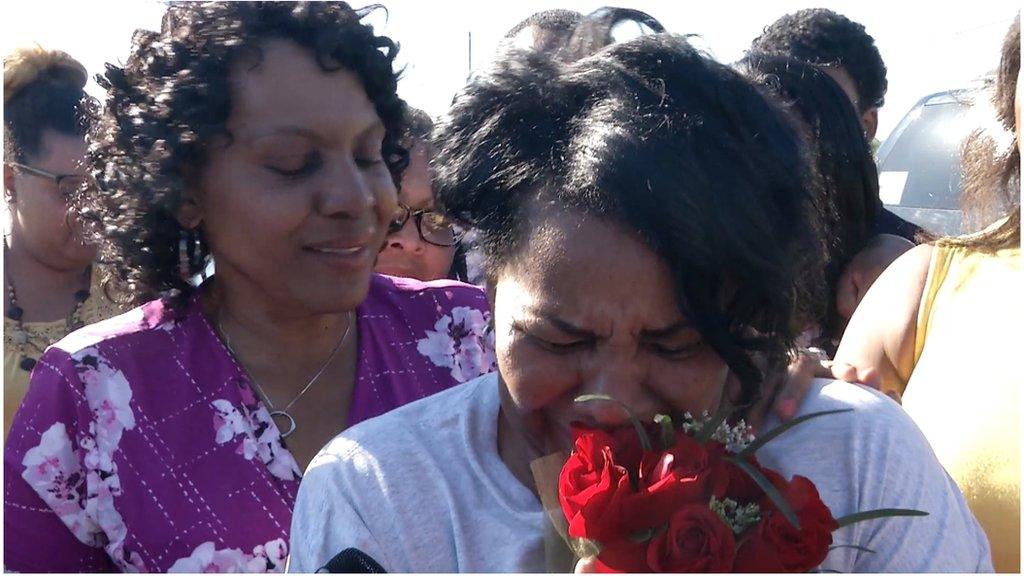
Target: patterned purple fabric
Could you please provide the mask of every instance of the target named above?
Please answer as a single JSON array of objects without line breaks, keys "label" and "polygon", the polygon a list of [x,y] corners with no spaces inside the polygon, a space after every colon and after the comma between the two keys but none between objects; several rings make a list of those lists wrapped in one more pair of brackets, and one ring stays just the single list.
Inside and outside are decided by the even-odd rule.
[{"label": "patterned purple fabric", "polygon": [[[23,572],[88,571],[284,571],[291,514],[301,473],[266,409],[253,392],[250,383],[200,311],[200,299],[196,298],[177,311],[156,300],[121,316],[78,330],[48,350],[33,373],[31,386],[11,430],[4,452],[4,548],[6,569]],[[375,275],[367,300],[358,308],[359,358],[356,386],[348,420],[351,425],[495,369],[487,303],[481,289],[451,281],[423,282]]]}]

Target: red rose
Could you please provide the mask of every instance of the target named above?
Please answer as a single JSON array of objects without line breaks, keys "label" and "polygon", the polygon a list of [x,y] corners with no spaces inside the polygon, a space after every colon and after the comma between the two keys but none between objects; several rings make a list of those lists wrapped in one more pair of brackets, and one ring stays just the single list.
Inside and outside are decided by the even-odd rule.
[{"label": "red rose", "polygon": [[798,518],[801,527],[798,531],[778,510],[767,495],[761,500],[762,520],[744,535],[738,551],[735,566],[736,572],[806,572],[820,565],[827,557],[832,541],[832,532],[839,528],[827,506],[822,502],[814,484],[806,477],[796,476],[788,483],[772,471],[770,478]]},{"label": "red rose", "polygon": [[664,526],[674,512],[688,504],[700,504],[706,507],[712,495],[721,498],[725,493],[729,480],[724,458],[724,447],[715,442],[704,445],[687,435],[678,434],[674,445],[666,451],[645,454],[640,465],[639,492],[630,498],[628,504],[630,511],[627,529],[631,532]]},{"label": "red rose", "polygon": [[576,435],[574,451],[562,469],[559,478],[559,500],[568,524],[568,533],[571,537],[592,539],[601,542],[625,537],[619,515],[621,511],[621,501],[631,490],[628,474],[625,469],[615,463],[613,452],[614,438],[599,430],[574,431]]},{"label": "red rose", "polygon": [[651,571],[673,573],[712,572],[718,573],[731,571],[735,554],[736,545],[732,531],[706,504],[691,504],[676,510],[671,517],[667,530],[657,535],[650,541],[647,551],[647,562]]}]

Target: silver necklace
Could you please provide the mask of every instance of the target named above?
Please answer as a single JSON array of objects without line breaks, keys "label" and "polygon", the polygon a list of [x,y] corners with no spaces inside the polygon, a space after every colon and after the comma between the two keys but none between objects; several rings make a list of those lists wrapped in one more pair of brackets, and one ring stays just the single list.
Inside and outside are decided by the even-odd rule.
[{"label": "silver necklace", "polygon": [[[282,418],[288,425],[288,430],[281,432],[282,439],[286,438],[294,432],[297,426],[296,420],[288,412],[295,404],[312,386],[328,368],[346,341],[355,320],[353,312],[349,312],[348,323],[340,339],[324,363],[298,394],[281,410],[277,410],[257,381],[246,371],[250,381],[254,384],[261,398],[269,408],[271,419]],[[225,345],[235,358],[239,358],[231,344],[230,338],[224,329],[220,317],[218,317],[218,328],[225,341]],[[282,426],[278,425],[279,431]]]}]

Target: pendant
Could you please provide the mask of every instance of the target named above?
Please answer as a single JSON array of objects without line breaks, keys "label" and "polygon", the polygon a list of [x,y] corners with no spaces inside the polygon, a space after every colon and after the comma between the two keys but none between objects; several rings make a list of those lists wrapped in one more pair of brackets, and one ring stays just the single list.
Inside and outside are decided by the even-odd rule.
[{"label": "pendant", "polygon": [[[281,433],[281,438],[284,439],[293,433],[296,428],[296,423],[293,417],[285,411],[274,411],[269,414]],[[287,430],[284,430],[276,418],[284,418],[288,425]]]}]

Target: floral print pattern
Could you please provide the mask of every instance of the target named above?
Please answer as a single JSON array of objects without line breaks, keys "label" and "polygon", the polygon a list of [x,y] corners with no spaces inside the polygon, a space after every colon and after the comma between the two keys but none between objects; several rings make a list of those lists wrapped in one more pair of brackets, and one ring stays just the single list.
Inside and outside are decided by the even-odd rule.
[{"label": "floral print pattern", "polygon": [[417,346],[419,353],[429,358],[434,365],[449,368],[451,377],[460,383],[466,382],[496,369],[493,333],[489,327],[489,313],[468,307],[457,307],[452,309],[451,314],[443,316],[437,320],[433,330],[426,331],[426,337],[418,341]]},{"label": "floral print pattern", "polygon": [[[78,330],[51,347],[39,360],[22,407],[15,418],[5,448],[4,523],[5,569],[24,572],[195,571],[282,571],[285,565],[291,516],[301,472],[265,405],[253,394],[252,382],[232,357],[204,316],[198,295],[181,308],[171,308],[158,299],[122,316]],[[346,423],[351,425],[455,385],[493,367],[493,346],[487,328],[487,302],[481,289],[450,281],[427,283],[375,275],[367,298],[357,311],[359,342],[356,382]]]},{"label": "floral print pattern", "polygon": [[287,545],[283,539],[277,539],[254,548],[250,555],[237,548],[217,549],[213,541],[207,541],[198,546],[189,557],[177,560],[167,571],[173,573],[234,573],[283,572],[287,556]]},{"label": "floral print pattern", "polygon": [[24,469],[22,477],[42,499],[57,515],[79,541],[91,546],[102,546],[102,533],[97,524],[86,513],[81,499],[85,489],[85,476],[63,423],[55,423],[42,434],[40,443],[27,451],[22,462]]},{"label": "floral print pattern", "polygon": [[298,480],[301,476],[301,471],[293,456],[284,447],[280,433],[267,409],[261,404],[256,402],[248,386],[243,392],[243,408],[240,410],[224,398],[212,401],[211,406],[214,410],[213,421],[217,444],[223,444],[233,441],[240,435],[241,439],[235,452],[248,460],[258,457],[260,461],[267,465],[268,471],[276,477],[286,480]]}]

